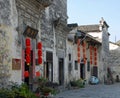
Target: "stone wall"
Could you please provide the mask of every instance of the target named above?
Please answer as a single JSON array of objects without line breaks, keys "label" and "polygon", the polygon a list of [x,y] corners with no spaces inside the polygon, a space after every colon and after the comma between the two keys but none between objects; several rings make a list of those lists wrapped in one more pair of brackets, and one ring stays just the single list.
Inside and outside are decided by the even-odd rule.
[{"label": "stone wall", "polygon": [[114,43],[109,43],[110,45],[110,49],[109,62],[109,66],[111,69],[114,79],[116,78],[116,75],[119,75],[120,78],[120,46]]}]

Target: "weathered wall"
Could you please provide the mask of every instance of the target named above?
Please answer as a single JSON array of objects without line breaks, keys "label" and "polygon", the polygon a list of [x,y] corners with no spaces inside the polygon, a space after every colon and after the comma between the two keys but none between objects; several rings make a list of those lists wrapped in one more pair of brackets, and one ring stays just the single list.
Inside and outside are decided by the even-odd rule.
[{"label": "weathered wall", "polygon": [[[67,81],[66,77],[66,73],[68,72],[65,71],[67,66],[65,65],[67,64],[66,61],[67,60],[66,57],[67,53],[66,55],[66,33],[68,33],[64,30],[63,29],[65,25],[66,27],[67,23],[67,0],[54,0],[52,4],[48,7],[43,10],[41,16],[41,39],[43,43],[44,51],[45,54],[47,50],[48,51],[54,52],[53,53],[53,67],[54,65],[53,70],[53,81],[55,82],[59,82],[58,79],[59,74],[58,61],[59,63],[58,59],[60,58],[63,58],[64,60],[64,81]],[[46,58],[43,60],[46,61]],[[61,23],[62,20],[62,25]],[[60,25],[59,23],[60,21]]]},{"label": "weathered wall", "polygon": [[[1,71],[4,75],[4,78],[2,75],[1,80],[1,82],[6,83],[6,81],[7,83],[12,75],[11,68],[12,70],[12,60],[13,56],[17,50],[15,43],[16,42],[18,41],[15,41],[15,37],[17,34],[16,30],[17,24],[18,23],[17,20],[17,15],[15,3],[15,0],[1,0],[0,3],[0,29],[1,43],[0,41],[1,45],[1,47],[0,51],[1,49],[0,57],[2,57],[1,60],[1,69],[0,73]],[[0,85],[1,84],[3,83],[0,83]]]},{"label": "weathered wall", "polygon": [[114,43],[109,42],[111,43],[109,43],[110,49],[110,54],[109,59],[109,63],[108,63],[111,69],[114,79],[116,78],[116,75],[119,75],[120,78],[120,46]]}]

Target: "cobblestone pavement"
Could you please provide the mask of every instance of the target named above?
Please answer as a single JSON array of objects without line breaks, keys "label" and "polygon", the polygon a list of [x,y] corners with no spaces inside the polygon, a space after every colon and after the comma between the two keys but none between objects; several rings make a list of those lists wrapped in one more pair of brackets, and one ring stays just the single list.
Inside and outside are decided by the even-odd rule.
[{"label": "cobblestone pavement", "polygon": [[55,96],[55,98],[120,98],[120,83],[114,83],[116,84],[108,85],[101,84],[97,85],[88,85],[84,88],[79,89],[75,89],[62,92]]}]

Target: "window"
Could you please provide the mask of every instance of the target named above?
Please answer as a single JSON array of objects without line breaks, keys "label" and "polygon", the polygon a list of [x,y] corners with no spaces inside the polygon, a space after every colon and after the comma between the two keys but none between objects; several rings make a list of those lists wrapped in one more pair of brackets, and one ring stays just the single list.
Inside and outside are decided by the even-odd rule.
[{"label": "window", "polygon": [[88,60],[87,65],[87,71],[90,71],[90,62]]},{"label": "window", "polygon": [[71,54],[67,55],[69,56],[69,61],[71,61]]},{"label": "window", "polygon": [[68,65],[68,69],[69,75],[71,73],[72,69],[72,64],[70,62]]},{"label": "window", "polygon": [[75,61],[75,70],[78,70],[78,63],[79,62]]}]

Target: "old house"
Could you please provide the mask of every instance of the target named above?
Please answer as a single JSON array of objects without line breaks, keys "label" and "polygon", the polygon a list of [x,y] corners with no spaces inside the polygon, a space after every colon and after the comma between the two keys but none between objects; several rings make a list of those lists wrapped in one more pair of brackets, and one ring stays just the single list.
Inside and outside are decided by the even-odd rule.
[{"label": "old house", "polygon": [[68,74],[69,72],[68,77],[68,81],[79,79],[81,78],[82,79],[86,79],[87,81],[87,83],[92,75],[93,77],[93,75],[99,78],[100,74],[99,70],[100,68],[100,61],[99,63],[100,55],[99,53],[101,49],[101,42],[100,42],[90,35],[86,33],[79,30],[78,29],[79,26],[77,24],[75,28],[75,24],[68,24],[69,27],[73,29],[72,30],[68,35],[67,49],[69,56],[68,58],[71,58],[69,59],[68,60]]},{"label": "old house", "polygon": [[5,84],[9,82],[7,81],[11,81],[16,82],[20,84],[23,82],[25,82],[32,87],[34,78],[42,76],[47,78],[50,81],[60,83],[58,84],[63,85],[67,82],[66,75],[67,53],[66,49],[67,33],[69,32],[69,28],[67,26],[67,0],[61,0],[63,1],[57,0],[3,0],[1,1],[0,2],[0,10],[1,8],[0,17],[0,43],[1,41],[0,48],[0,70],[1,76],[0,74],[1,81],[0,79],[0,84],[4,83]]},{"label": "old house", "polygon": [[[80,30],[92,36],[93,38],[94,36],[94,39],[98,40],[101,44],[102,42],[101,48],[99,52],[100,56],[99,54],[99,66],[98,64],[99,68],[99,77],[102,82],[104,82],[104,81],[107,77],[107,70],[109,59],[109,35],[110,35],[108,31],[109,26],[108,25],[104,19],[102,18],[101,17],[100,23],[95,25],[82,25],[78,27],[78,30]],[[97,70],[96,68],[95,70]]]}]

